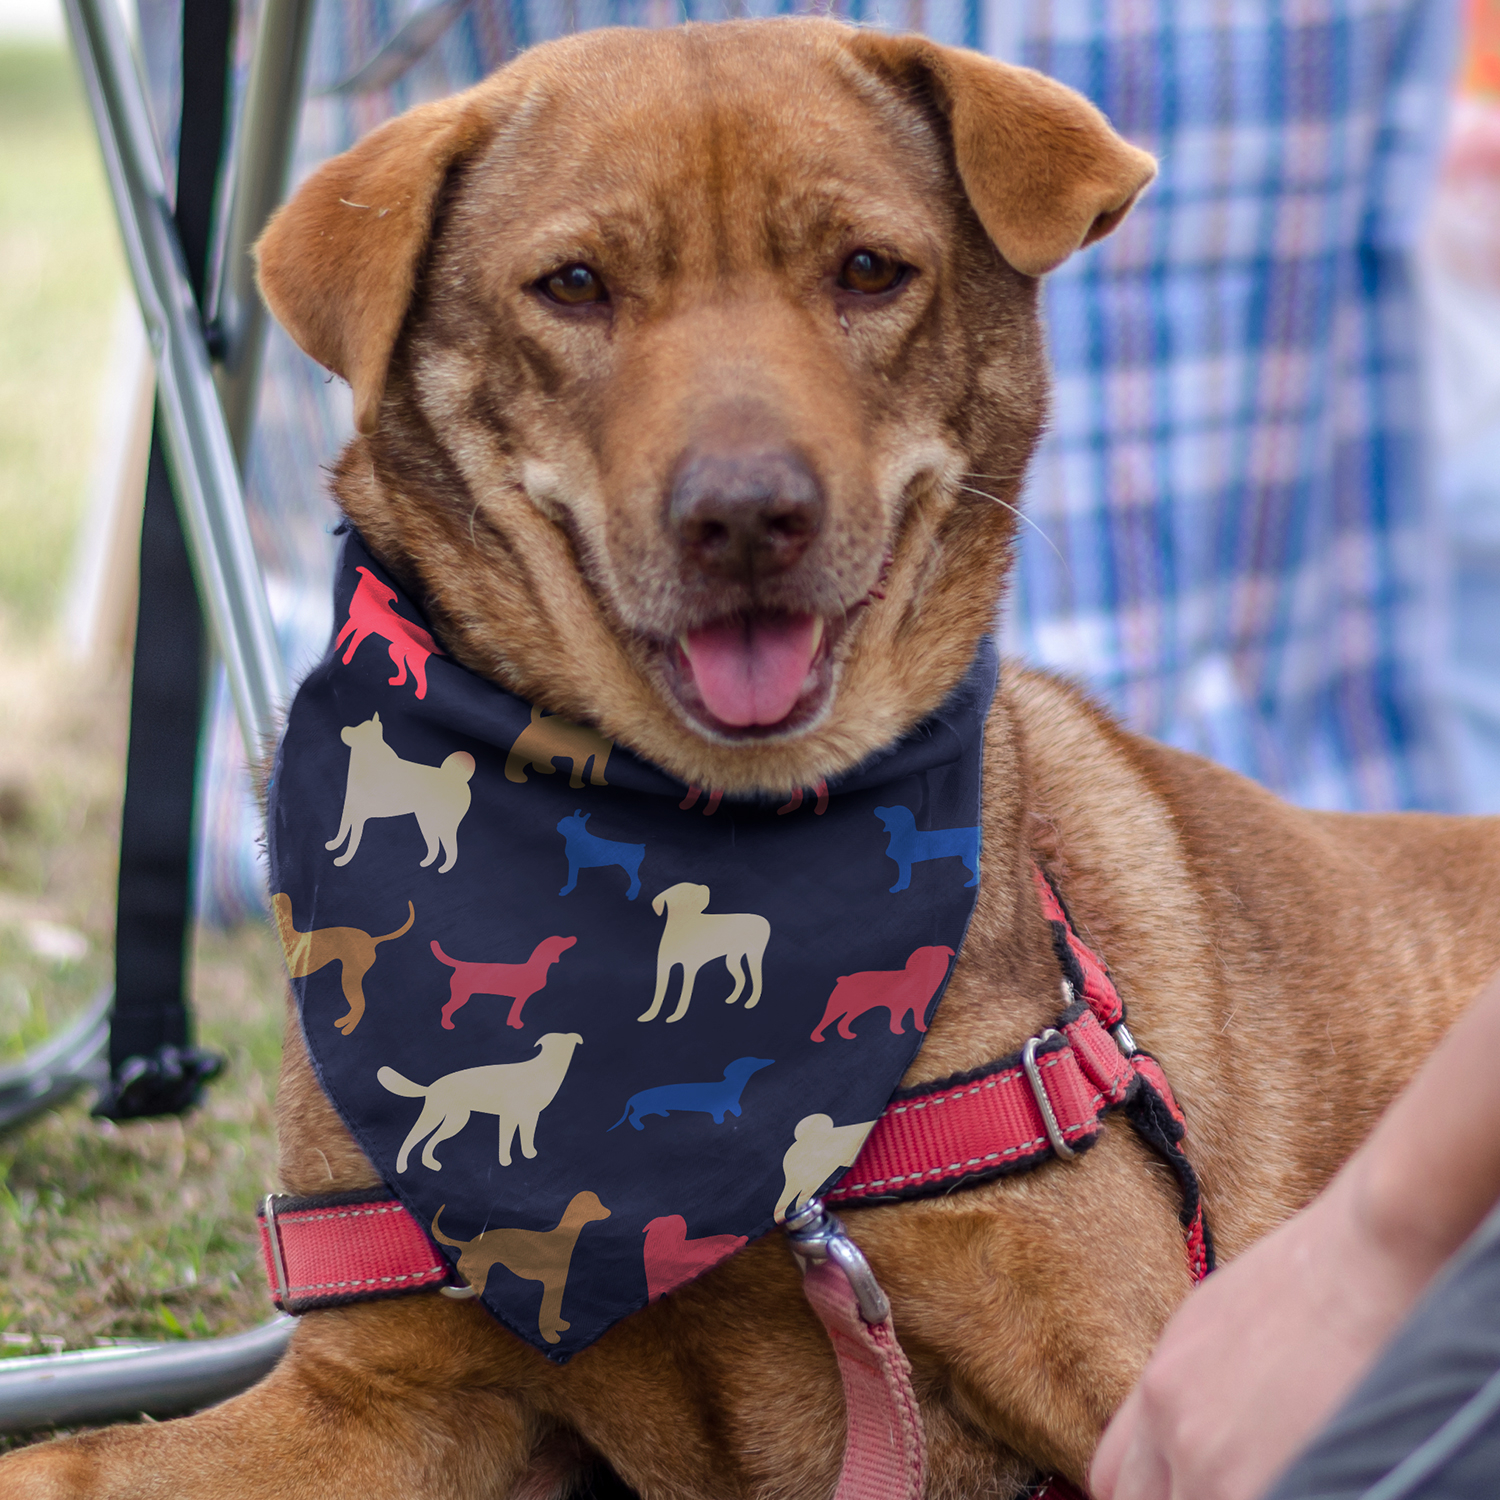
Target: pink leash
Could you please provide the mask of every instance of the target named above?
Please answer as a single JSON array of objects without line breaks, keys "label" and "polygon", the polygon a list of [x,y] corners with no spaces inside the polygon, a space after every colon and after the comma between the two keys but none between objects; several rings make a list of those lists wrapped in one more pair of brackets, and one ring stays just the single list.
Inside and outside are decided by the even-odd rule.
[{"label": "pink leash", "polygon": [[858,1246],[848,1236],[839,1220],[816,1197],[785,1219],[787,1238],[804,1269],[804,1292],[823,1324],[836,1353],[845,1396],[847,1429],[843,1464],[835,1500],[921,1500],[925,1465],[925,1438],[909,1364],[897,1340],[891,1319],[889,1302]]}]

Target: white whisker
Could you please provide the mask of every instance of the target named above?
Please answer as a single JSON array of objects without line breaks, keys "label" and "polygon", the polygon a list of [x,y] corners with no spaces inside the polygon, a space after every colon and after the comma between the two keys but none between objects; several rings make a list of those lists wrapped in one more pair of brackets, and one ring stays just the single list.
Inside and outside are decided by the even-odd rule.
[{"label": "white whisker", "polygon": [[1017,507],[986,492],[961,483],[958,487],[981,498],[989,500],[1002,506],[1011,512],[1024,524],[1030,526],[1054,553],[1071,580],[1072,575],[1066,559],[1044,530],[1034,522]]}]

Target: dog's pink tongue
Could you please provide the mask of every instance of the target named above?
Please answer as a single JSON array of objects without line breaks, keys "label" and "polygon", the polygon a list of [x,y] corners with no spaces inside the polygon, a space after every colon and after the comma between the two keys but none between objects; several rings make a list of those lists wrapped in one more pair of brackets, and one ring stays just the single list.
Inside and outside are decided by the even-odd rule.
[{"label": "dog's pink tongue", "polygon": [[682,640],[683,650],[707,709],[722,723],[736,727],[777,724],[791,712],[803,690],[818,642],[816,615],[748,619],[718,624],[688,633]]}]

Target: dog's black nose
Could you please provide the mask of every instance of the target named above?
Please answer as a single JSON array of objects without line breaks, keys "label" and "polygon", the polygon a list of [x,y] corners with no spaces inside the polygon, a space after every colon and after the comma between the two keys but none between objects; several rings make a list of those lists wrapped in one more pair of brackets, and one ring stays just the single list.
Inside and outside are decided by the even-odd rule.
[{"label": "dog's black nose", "polygon": [[801,455],[789,450],[711,452],[689,449],[678,465],[668,498],[667,521],[689,559],[705,572],[727,578],[747,579],[781,573],[796,564],[821,530],[825,502],[815,475]]}]

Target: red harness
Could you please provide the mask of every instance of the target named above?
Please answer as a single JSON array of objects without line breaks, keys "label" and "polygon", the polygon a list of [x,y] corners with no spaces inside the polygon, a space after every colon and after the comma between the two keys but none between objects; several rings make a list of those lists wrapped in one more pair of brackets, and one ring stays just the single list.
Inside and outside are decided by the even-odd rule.
[{"label": "red harness", "polygon": [[[1179,1185],[1189,1268],[1195,1282],[1213,1270],[1214,1254],[1195,1173],[1183,1150],[1185,1122],[1158,1061],[1137,1047],[1125,1023],[1125,1007],[1104,965],[1079,937],[1049,878],[1034,869],[1035,885],[1062,972],[1064,1008],[1054,1025],[1028,1040],[1019,1052],[973,1071],[895,1094],[870,1133],[853,1167],[825,1197],[831,1205],[854,1206],[944,1194],[1084,1152],[1098,1140],[1104,1114],[1120,1108],[1133,1128],[1171,1166]],[[421,1226],[399,1202],[378,1193],[357,1192],[304,1198],[268,1195],[259,1211],[263,1256],[274,1303],[289,1314],[438,1287],[450,1296],[471,1296]],[[882,1295],[857,1250],[832,1221],[809,1270],[809,1296],[835,1343],[848,1400],[849,1436],[839,1496],[920,1495],[922,1468],[920,1421]],[[1037,1500],[1074,1500],[1076,1489],[1053,1478]]]}]

